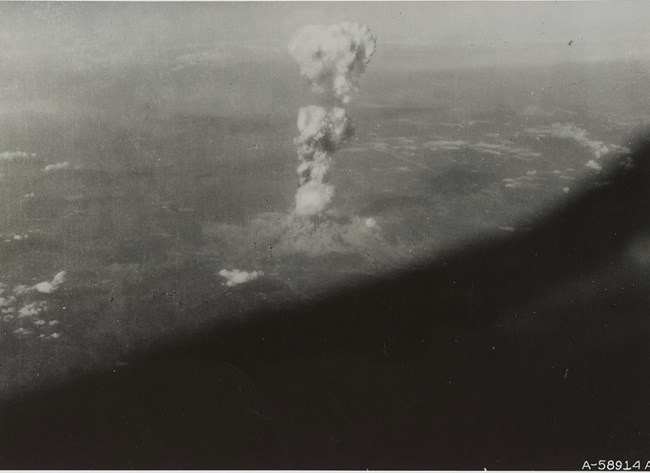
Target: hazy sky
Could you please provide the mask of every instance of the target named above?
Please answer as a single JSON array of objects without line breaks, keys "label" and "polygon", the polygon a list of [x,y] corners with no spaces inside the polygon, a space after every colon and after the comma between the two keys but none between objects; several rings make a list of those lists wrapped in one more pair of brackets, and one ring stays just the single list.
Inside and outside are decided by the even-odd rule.
[{"label": "hazy sky", "polygon": [[650,58],[650,33],[647,25],[650,18],[650,2],[639,1],[583,2],[388,2],[188,3],[0,3],[0,41],[4,49],[0,61],[29,63],[55,57],[76,63],[82,57],[107,56],[116,61],[125,58],[140,59],[166,53],[170,48],[193,47],[197,49],[221,42],[283,50],[297,27],[306,24],[357,20],[367,23],[377,34],[380,46],[389,47],[400,45],[423,48],[489,48],[502,51],[510,62],[554,62],[581,60]]}]

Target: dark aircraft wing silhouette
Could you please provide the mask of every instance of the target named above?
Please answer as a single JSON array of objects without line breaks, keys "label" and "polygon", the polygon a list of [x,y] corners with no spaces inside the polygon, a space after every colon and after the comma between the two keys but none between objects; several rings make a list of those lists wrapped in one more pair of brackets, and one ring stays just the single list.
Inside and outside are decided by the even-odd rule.
[{"label": "dark aircraft wing silhouette", "polygon": [[[85,375],[8,401],[0,407],[0,468],[67,468],[426,469],[577,469],[600,460],[650,461],[650,350],[647,337],[650,326],[650,270],[630,262],[630,248],[647,234],[650,220],[650,141],[643,137],[630,155],[621,157],[577,194],[521,234],[484,240],[444,255],[419,268],[359,284],[310,303],[225,320],[211,330],[132,356],[127,365]],[[209,304],[195,310],[210,310]]]}]

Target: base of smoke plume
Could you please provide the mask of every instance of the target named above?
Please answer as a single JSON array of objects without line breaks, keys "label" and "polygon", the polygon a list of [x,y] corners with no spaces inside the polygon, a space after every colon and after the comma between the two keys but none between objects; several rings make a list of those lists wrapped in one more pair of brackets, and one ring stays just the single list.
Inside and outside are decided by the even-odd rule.
[{"label": "base of smoke plume", "polygon": [[295,197],[296,204],[295,211],[296,215],[300,217],[316,217],[321,214],[330,204],[334,195],[334,186],[317,181],[310,181],[300,186]]},{"label": "base of smoke plume", "polygon": [[400,251],[396,246],[386,241],[382,234],[381,227],[372,219],[364,219],[357,217],[340,217],[330,212],[320,216],[303,217],[298,215],[272,212],[259,215],[246,225],[212,224],[204,230],[204,234],[208,239],[221,241],[220,247],[233,254],[224,257],[241,258],[252,263],[257,259],[258,263],[269,257],[280,257],[300,254],[313,257],[324,256],[335,253],[344,254],[359,254],[374,261],[395,262],[400,259]]}]

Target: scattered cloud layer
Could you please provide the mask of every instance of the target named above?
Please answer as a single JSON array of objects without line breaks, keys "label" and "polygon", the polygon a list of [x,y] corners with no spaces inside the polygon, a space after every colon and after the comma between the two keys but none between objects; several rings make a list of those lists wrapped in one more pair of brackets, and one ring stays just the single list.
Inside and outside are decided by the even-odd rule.
[{"label": "scattered cloud layer", "polygon": [[22,295],[28,292],[30,292],[30,287],[29,287],[26,285],[21,284],[14,287],[13,292],[17,295]]},{"label": "scattered cloud layer", "polygon": [[542,157],[541,153],[533,151],[526,147],[517,146],[506,140],[497,140],[497,143],[490,143],[483,141],[481,141],[471,145],[472,149],[482,153],[485,153],[499,156],[506,155],[514,155],[520,158],[528,159]]},{"label": "scattered cloud layer", "polygon": [[430,150],[435,151],[453,151],[461,149],[469,145],[467,142],[462,140],[437,140],[435,141],[429,141],[423,144],[424,147]]},{"label": "scattered cloud layer", "polygon": [[463,140],[435,140],[423,143],[423,147],[432,151],[456,151],[464,149],[470,149],[479,153],[497,156],[503,156],[505,155],[514,156],[525,159],[540,157],[541,153],[535,152],[526,147],[517,146],[506,140],[498,140],[494,142],[480,141],[473,144]]},{"label": "scattered cloud layer", "polygon": [[47,320],[44,316],[50,308],[48,301],[41,298],[43,294],[52,294],[65,282],[66,272],[61,270],[50,281],[46,281],[29,286],[24,284],[17,285],[12,289],[13,295],[8,295],[8,285],[0,282],[0,322],[14,326],[13,333],[21,337],[39,333],[39,339],[55,339],[60,337],[61,333],[52,333],[53,328],[60,323],[57,319]]},{"label": "scattered cloud layer", "polygon": [[16,298],[12,296],[8,297],[4,297],[0,296],[0,308],[7,307],[11,306],[16,300]]},{"label": "scattered cloud layer", "polygon": [[502,180],[506,188],[517,189],[529,189],[538,187],[538,177],[534,174],[526,174],[521,176],[513,178],[506,178]]},{"label": "scattered cloud layer", "polygon": [[15,151],[7,151],[0,153],[0,161],[13,161],[25,159],[36,156],[34,153],[30,154],[26,152],[17,150]]},{"label": "scattered cloud layer", "polygon": [[525,129],[530,134],[536,136],[547,136],[559,138],[570,139],[592,151],[597,160],[612,152],[619,152],[627,150],[620,146],[611,144],[607,145],[601,141],[590,138],[587,131],[570,123],[565,124],[559,123],[554,123],[549,126],[543,126]]},{"label": "scattered cloud layer", "polygon": [[37,230],[28,230],[24,233],[14,233],[0,234],[0,241],[6,243],[10,243],[29,239],[31,234],[40,232]]},{"label": "scattered cloud layer", "polygon": [[5,243],[11,243],[9,242],[24,240],[29,238],[29,234],[25,233],[24,234],[18,233],[19,234],[14,234],[0,235],[0,239],[1,237]]},{"label": "scattered cloud layer", "polygon": [[[569,174],[576,170],[572,168],[569,168],[565,170],[554,170],[549,173],[545,172],[540,173],[536,170],[529,170],[523,175],[517,177],[501,179],[505,187],[513,189],[535,189],[540,188],[542,181],[549,178],[555,179],[559,179],[563,181],[570,181],[575,180],[575,177]],[[562,187],[562,190],[565,194],[570,192],[570,187]],[[599,166],[596,162],[592,160],[593,165]]]}]

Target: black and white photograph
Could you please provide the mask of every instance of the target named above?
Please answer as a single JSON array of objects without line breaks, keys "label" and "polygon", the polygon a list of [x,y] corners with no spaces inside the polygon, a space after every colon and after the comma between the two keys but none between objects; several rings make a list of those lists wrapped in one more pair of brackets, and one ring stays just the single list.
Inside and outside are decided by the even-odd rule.
[{"label": "black and white photograph", "polygon": [[527,470],[650,471],[650,3],[644,1],[84,2],[0,2],[0,469],[349,470]]}]

